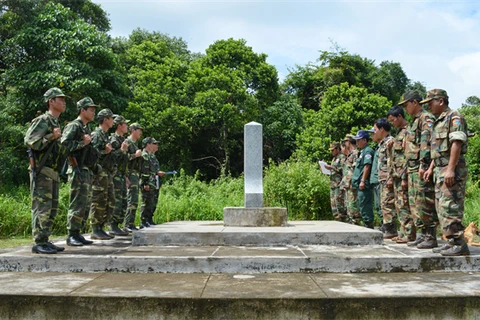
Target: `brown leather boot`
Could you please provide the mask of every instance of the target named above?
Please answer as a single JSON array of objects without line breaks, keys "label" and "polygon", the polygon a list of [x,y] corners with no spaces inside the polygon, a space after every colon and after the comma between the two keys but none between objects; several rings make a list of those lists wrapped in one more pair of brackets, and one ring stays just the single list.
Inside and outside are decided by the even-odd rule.
[{"label": "brown leather boot", "polygon": [[385,239],[391,239],[398,236],[398,233],[396,229],[396,225],[392,223],[387,223],[389,224],[384,224],[384,227],[385,231],[383,237]]},{"label": "brown leather boot", "polygon": [[424,241],[426,233],[426,228],[424,228],[421,230],[421,234],[417,234],[417,236],[416,240],[409,242],[407,242],[407,246],[416,246],[420,243]]},{"label": "brown leather boot", "polygon": [[444,250],[440,252],[442,256],[457,256],[470,255],[469,249],[467,244],[462,234],[461,238],[458,238],[454,239],[454,243],[452,247],[448,249]]}]

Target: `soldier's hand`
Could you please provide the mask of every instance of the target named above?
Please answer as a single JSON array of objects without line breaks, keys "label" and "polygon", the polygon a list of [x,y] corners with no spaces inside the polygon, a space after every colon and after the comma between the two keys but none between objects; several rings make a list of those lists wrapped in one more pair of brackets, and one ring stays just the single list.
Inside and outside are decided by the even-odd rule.
[{"label": "soldier's hand", "polygon": [[105,145],[105,150],[106,154],[109,154],[112,150],[112,145],[109,143]]},{"label": "soldier's hand", "polygon": [[144,188],[145,191],[150,191],[150,186],[149,185],[145,185]]},{"label": "soldier's hand", "polygon": [[136,157],[141,157],[142,155],[142,151],[139,149],[138,149],[135,154]]},{"label": "soldier's hand", "polygon": [[453,170],[451,170],[447,167],[445,170],[444,175],[444,182],[447,187],[450,187],[454,185],[455,183],[455,171]]},{"label": "soldier's hand", "polygon": [[128,144],[125,140],[121,145],[121,151],[123,152],[127,150],[128,148]]},{"label": "soldier's hand", "polygon": [[54,128],[53,131],[53,140],[55,140],[61,137],[61,129],[59,128]]},{"label": "soldier's hand", "polygon": [[394,139],[391,139],[387,144],[387,148],[390,149],[392,148],[390,147],[392,147],[394,143]]},{"label": "soldier's hand", "polygon": [[428,181],[426,182],[430,181],[430,179],[433,173],[433,169],[429,169],[425,171],[422,178],[426,181]]},{"label": "soldier's hand", "polygon": [[158,171],[157,174],[158,176],[163,177],[165,176],[165,173],[162,171]]},{"label": "soldier's hand", "polygon": [[401,184],[402,190],[408,190],[408,181],[406,180],[402,180]]},{"label": "soldier's hand", "polygon": [[127,188],[130,188],[128,187],[132,184],[131,183],[128,177],[126,177],[126,180],[125,178]]},{"label": "soldier's hand", "polygon": [[418,171],[420,179],[425,180],[426,182],[424,175],[425,177],[425,174],[426,170],[421,168],[419,168],[419,173]]},{"label": "soldier's hand", "polygon": [[82,139],[84,143],[84,145],[86,145],[90,144],[91,140],[91,139],[90,135],[86,134],[84,135],[83,135]]},{"label": "soldier's hand", "polygon": [[359,189],[362,190],[366,189],[365,188],[365,182],[363,181],[361,181],[359,185]]}]

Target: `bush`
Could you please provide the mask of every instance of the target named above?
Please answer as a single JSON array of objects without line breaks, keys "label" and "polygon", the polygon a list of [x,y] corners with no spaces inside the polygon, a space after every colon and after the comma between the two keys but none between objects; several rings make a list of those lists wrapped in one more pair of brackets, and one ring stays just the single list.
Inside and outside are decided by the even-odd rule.
[{"label": "bush", "polygon": [[265,202],[265,206],[273,207],[278,206],[287,208],[289,219],[294,220],[329,220],[333,219],[330,203],[330,198],[329,177],[321,173],[316,163],[297,161],[299,160],[290,160],[283,163],[276,165],[271,162],[265,172],[264,184]]}]

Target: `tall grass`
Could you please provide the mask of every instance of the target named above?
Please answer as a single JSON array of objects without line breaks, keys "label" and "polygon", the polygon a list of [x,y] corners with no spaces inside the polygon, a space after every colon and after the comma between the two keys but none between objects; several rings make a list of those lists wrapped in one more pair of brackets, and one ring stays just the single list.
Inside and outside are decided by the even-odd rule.
[{"label": "tall grass", "polygon": [[[168,178],[161,189],[158,205],[154,220],[158,223],[186,220],[223,220],[223,207],[244,205],[244,193],[243,178],[222,177],[208,183],[200,180],[197,176],[187,176],[183,171],[177,176]],[[271,164],[265,169],[264,184],[264,200],[265,206],[279,206],[288,208],[289,220],[323,220],[332,219],[329,196],[329,183],[328,176],[322,175],[315,164],[293,161],[289,161],[279,165]],[[4,186],[0,188],[0,238],[19,237],[31,237],[30,193],[27,186],[8,188]],[[464,226],[473,221],[480,222],[480,188],[477,183],[468,182],[465,203]],[[62,184],[60,190],[59,208],[55,222],[52,228],[53,235],[65,235],[69,196],[69,184]],[[137,224],[141,216],[137,211]]]}]

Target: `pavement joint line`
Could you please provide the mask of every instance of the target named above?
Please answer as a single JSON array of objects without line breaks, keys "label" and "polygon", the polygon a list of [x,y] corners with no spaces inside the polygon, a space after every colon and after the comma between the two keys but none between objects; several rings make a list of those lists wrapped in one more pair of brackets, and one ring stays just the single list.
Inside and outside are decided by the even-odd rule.
[{"label": "pavement joint line", "polygon": [[199,298],[203,298],[204,292],[210,280],[210,278],[212,274],[210,272],[208,276],[208,277],[205,282],[204,287],[203,285],[202,292],[200,294]]},{"label": "pavement joint line", "polygon": [[296,249],[301,252],[306,259],[310,259],[304,252],[300,247],[296,246],[290,246]]},{"label": "pavement joint line", "polygon": [[217,250],[218,252],[219,250],[221,247],[222,246],[217,246],[217,247],[214,251],[210,256],[211,257],[212,257],[216,254]]},{"label": "pavement joint line", "polygon": [[330,297],[326,291],[322,288],[312,276],[312,274],[307,274],[310,278],[320,290],[324,293],[327,298],[331,298]]},{"label": "pavement joint line", "polygon": [[391,246],[385,245],[386,249],[387,249],[396,253],[398,253],[404,256],[408,256],[408,255],[400,251],[390,247]]},{"label": "pavement joint line", "polygon": [[68,296],[72,295],[72,294],[80,289],[81,289],[90,284],[94,281],[98,280],[98,279],[106,276],[106,273],[99,273],[98,275],[94,277],[90,280],[69,292],[69,293],[65,294]]}]

